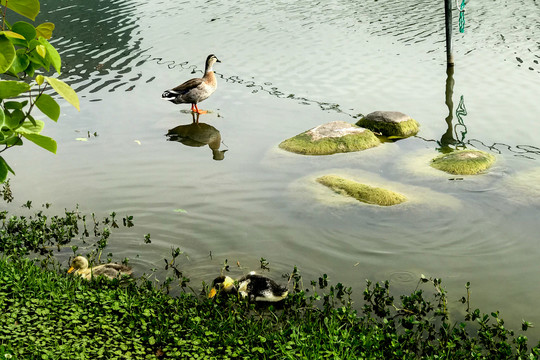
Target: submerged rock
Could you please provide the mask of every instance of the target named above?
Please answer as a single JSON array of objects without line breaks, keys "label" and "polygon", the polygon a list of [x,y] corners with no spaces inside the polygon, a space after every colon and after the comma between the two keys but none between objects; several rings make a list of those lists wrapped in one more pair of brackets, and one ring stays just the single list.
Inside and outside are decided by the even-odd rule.
[{"label": "submerged rock", "polygon": [[488,153],[478,150],[459,150],[447,154],[443,154],[438,156],[432,160],[430,165],[434,168],[451,174],[462,175],[473,175],[481,173],[490,168],[495,161],[495,157]]},{"label": "submerged rock", "polygon": [[394,137],[405,138],[416,134],[419,130],[419,123],[406,114],[395,111],[375,111],[361,118],[356,124],[357,125],[381,134],[388,137]]},{"label": "submerged rock", "polygon": [[335,175],[326,175],[316,179],[317,182],[328,187],[338,193],[344,195],[352,197],[364,203],[382,206],[390,206],[399,204],[404,202],[408,199],[404,195],[385,189],[371,186],[364,184]]},{"label": "submerged rock", "polygon": [[343,121],[336,121],[321,125],[286,140],[279,144],[279,148],[292,152],[307,155],[327,155],[331,154],[358,151],[377,146],[381,143],[371,131]]}]

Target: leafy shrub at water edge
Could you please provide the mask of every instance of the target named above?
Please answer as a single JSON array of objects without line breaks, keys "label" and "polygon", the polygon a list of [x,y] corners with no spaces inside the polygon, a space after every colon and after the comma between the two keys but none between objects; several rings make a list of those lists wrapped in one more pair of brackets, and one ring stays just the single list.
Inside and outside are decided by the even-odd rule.
[{"label": "leafy shrub at water edge", "polygon": [[[462,299],[466,315],[459,323],[451,319],[447,295],[439,279],[421,278],[417,289],[397,300],[391,295],[389,283],[367,283],[362,307],[354,307],[351,300],[352,289],[339,284],[331,285],[326,274],[306,287],[296,268],[284,277],[290,279],[290,295],[279,308],[256,306],[234,296],[210,300],[192,293],[185,292],[176,297],[168,296],[165,290],[143,277],[124,281],[99,279],[88,282],[76,277],[67,276],[58,263],[54,266],[54,244],[67,245],[87,232],[86,240],[102,241],[106,228],[113,228],[114,218],[99,222],[103,227],[94,228],[82,224],[84,216],[67,210],[63,216],[47,217],[41,212],[31,217],[2,215],[1,240],[11,239],[2,246],[3,255],[0,259],[0,355],[10,354],[17,359],[43,358],[60,359],[169,359],[200,358],[209,359],[246,358],[291,359],[304,358],[361,359],[415,359],[420,358],[443,359],[511,359],[538,358],[540,347],[528,348],[526,337],[507,330],[497,311],[489,315],[469,309],[469,287]],[[430,284],[435,290],[432,296],[421,288]],[[97,254],[106,246],[106,242],[95,248]],[[166,262],[178,271],[179,263]],[[48,243],[38,245],[41,237]],[[523,322],[523,331],[531,324]],[[129,217],[124,221],[128,224],[133,220]]]},{"label": "leafy shrub at water edge", "polygon": [[[31,114],[35,107],[52,120],[57,121],[60,114],[60,108],[57,102],[46,92],[48,85],[70,103],[79,110],[79,100],[74,90],[60,79],[44,75],[50,72],[51,65],[55,71],[60,75],[61,63],[61,58],[57,51],[48,41],[52,36],[54,24],[48,22],[40,24],[36,27],[26,21],[20,21],[10,24],[7,20],[8,9],[34,21],[39,12],[40,5],[38,0],[1,0],[0,5],[1,22],[0,43],[0,154],[6,150],[23,144],[23,138],[51,152],[56,153],[57,145],[53,139],[40,134],[44,127],[44,122],[35,118]],[[9,172],[15,174],[4,158],[0,155],[0,184],[5,181]],[[4,80],[8,76],[17,80]]]}]

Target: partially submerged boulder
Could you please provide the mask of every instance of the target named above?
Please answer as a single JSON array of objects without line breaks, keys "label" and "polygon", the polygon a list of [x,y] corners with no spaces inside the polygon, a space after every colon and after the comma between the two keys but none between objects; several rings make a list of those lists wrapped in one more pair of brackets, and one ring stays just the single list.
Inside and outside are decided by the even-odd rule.
[{"label": "partially submerged boulder", "polygon": [[407,199],[404,195],[385,189],[371,186],[364,184],[335,175],[326,175],[316,179],[316,181],[340,194],[352,197],[364,203],[382,206],[390,206],[399,204],[406,201]]},{"label": "partially submerged boulder", "polygon": [[357,125],[371,130],[382,135],[389,137],[394,137],[405,138],[416,134],[419,130],[419,123],[406,114],[395,111],[375,111],[361,118],[356,124]]},{"label": "partially submerged boulder", "polygon": [[279,144],[279,148],[292,152],[307,155],[325,155],[364,150],[379,145],[380,141],[371,131],[343,121],[336,121],[321,125],[286,140]]},{"label": "partially submerged boulder", "polygon": [[459,150],[446,154],[442,154],[433,159],[430,165],[437,169],[451,174],[462,175],[473,175],[481,173],[490,168],[495,161],[495,157],[488,153],[478,150]]}]

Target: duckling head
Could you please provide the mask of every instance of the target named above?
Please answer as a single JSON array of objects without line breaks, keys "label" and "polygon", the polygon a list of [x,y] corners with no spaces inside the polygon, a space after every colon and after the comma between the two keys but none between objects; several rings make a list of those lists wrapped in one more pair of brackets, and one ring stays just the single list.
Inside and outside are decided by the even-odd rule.
[{"label": "duckling head", "polygon": [[213,286],[209,293],[208,298],[212,298],[219,292],[230,293],[236,290],[235,284],[233,279],[231,277],[222,275],[213,280]]},{"label": "duckling head", "polygon": [[70,273],[74,271],[77,271],[87,269],[89,265],[88,261],[85,257],[81,256],[77,256],[72,260],[70,268],[68,269],[68,273]]}]

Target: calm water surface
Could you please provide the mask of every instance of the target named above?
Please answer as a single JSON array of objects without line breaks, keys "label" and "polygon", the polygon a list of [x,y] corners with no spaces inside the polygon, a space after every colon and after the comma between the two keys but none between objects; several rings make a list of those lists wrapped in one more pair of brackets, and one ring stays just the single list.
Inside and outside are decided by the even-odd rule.
[{"label": "calm water surface", "polygon": [[[518,328],[522,318],[540,325],[538,274],[540,270],[538,238],[540,131],[538,96],[540,92],[540,3],[534,0],[471,2],[466,6],[466,33],[458,33],[455,13],[453,86],[447,86],[444,44],[443,1],[404,2],[392,0],[359,3],[355,1],[267,1],[146,2],[134,0],[102,1],[43,1],[41,20],[56,22],[55,43],[64,59],[63,78],[77,90],[82,101],[80,114],[64,103],[59,124],[48,122],[44,134],[56,139],[60,146],[56,157],[30,145],[7,153],[7,160],[17,172],[11,183],[18,203],[31,199],[35,203],[52,202],[57,212],[81,203],[81,211],[105,215],[112,211],[135,216],[135,229],[114,235],[109,245],[117,260],[128,256],[139,274],[161,266],[173,246],[186,252],[182,268],[195,286],[216,276],[225,260],[243,265],[232,269],[234,276],[258,267],[261,256],[270,262],[271,276],[277,279],[296,265],[307,280],[327,273],[331,280],[353,286],[359,300],[365,281],[390,279],[397,293],[412,291],[420,274],[442,278],[457,308],[466,281],[472,281],[472,305],[487,311],[499,309],[510,328]],[[276,148],[280,141],[323,123],[336,120],[355,122],[354,116],[377,110],[399,110],[417,119],[422,125],[419,136],[358,153],[311,158],[287,153]],[[215,66],[219,84],[217,92],[200,106],[212,111],[198,119],[207,125],[199,147],[166,140],[167,130],[193,122],[188,105],[175,106],[160,99],[162,91],[203,73],[205,59],[212,52],[223,62]],[[392,208],[380,208],[344,200],[313,183],[315,175],[337,173],[404,192],[412,201]],[[427,162],[452,138],[468,147],[489,151],[497,156],[497,165],[486,175],[455,180],[428,167]],[[468,114],[459,120],[454,113],[462,96]],[[226,150],[223,160],[215,161],[215,151]],[[143,235],[151,233],[152,244],[143,244]],[[75,139],[97,132],[84,143]],[[453,102],[449,111],[446,98]]]}]

